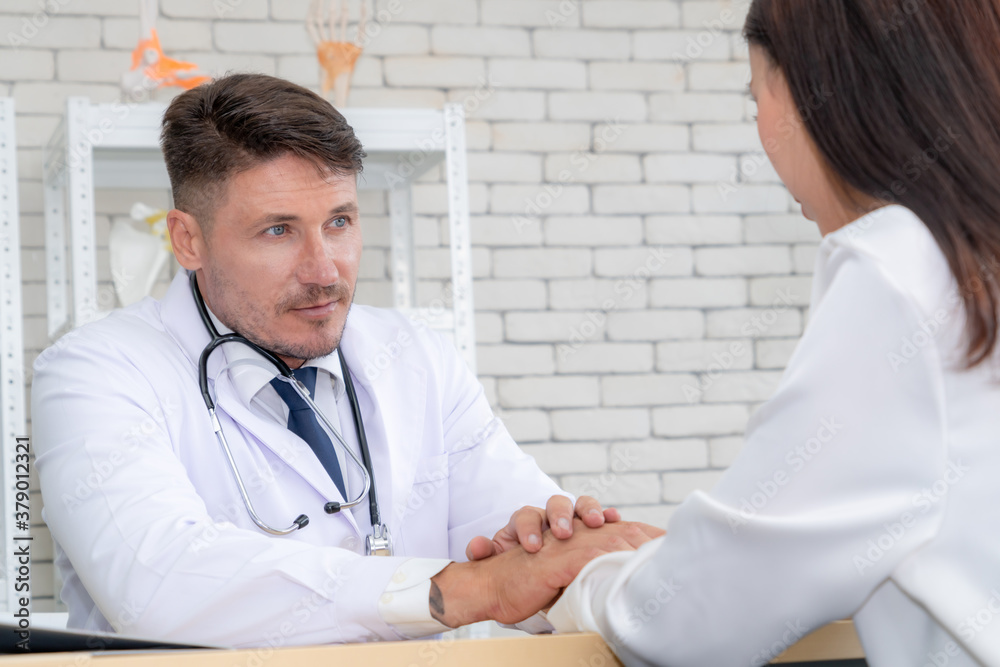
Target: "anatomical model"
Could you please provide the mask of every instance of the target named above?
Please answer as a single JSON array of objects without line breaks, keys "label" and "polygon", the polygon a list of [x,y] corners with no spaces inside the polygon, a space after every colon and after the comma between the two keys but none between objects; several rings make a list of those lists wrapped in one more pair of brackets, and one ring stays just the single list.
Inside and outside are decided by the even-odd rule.
[{"label": "anatomical model", "polygon": [[140,0],[140,40],[132,55],[132,68],[122,76],[122,87],[127,99],[131,101],[141,99],[142,95],[158,88],[173,86],[189,89],[208,81],[210,77],[200,72],[195,64],[169,58],[163,53],[155,27],[156,18],[158,14],[158,0]]},{"label": "anatomical model", "polygon": [[324,13],[322,0],[311,0],[306,23],[307,30],[316,46],[318,60],[322,69],[320,86],[324,96],[328,96],[332,89],[334,98],[333,102],[336,107],[345,107],[350,90],[350,83],[356,62],[362,51],[362,45],[365,34],[367,15],[366,0],[361,0],[357,36],[355,42],[347,41],[347,26],[349,15],[349,0],[330,0],[328,10]]}]

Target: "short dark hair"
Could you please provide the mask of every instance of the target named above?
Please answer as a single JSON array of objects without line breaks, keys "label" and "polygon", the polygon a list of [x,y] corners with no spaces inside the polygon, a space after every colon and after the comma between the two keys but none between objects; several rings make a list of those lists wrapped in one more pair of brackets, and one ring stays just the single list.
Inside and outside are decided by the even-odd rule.
[{"label": "short dark hair", "polygon": [[330,103],[312,91],[291,82],[267,75],[242,73],[227,75],[182,93],[171,102],[162,121],[161,142],[176,208],[196,217],[203,226],[208,225],[229,180],[237,174],[279,157],[293,155],[312,161],[321,170],[343,176],[360,173],[365,153],[351,126]]}]

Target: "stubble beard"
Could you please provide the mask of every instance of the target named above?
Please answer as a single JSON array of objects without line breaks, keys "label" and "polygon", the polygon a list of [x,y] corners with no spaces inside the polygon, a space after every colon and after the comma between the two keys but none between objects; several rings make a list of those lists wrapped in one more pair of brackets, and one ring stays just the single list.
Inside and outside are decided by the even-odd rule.
[{"label": "stubble beard", "polygon": [[[222,276],[213,274],[209,279],[217,286],[216,293],[224,297],[214,304],[213,312],[223,324],[256,345],[283,357],[305,361],[329,355],[339,347],[354,296],[345,284],[340,282],[324,287],[313,285],[301,292],[281,299],[270,312],[255,303],[252,297],[233,282]],[[317,331],[327,330],[326,335],[318,340],[291,341],[269,334],[263,323],[276,321],[292,309],[304,307],[327,301],[337,301],[347,307],[343,323],[338,326],[331,319],[317,320],[308,324]]]}]

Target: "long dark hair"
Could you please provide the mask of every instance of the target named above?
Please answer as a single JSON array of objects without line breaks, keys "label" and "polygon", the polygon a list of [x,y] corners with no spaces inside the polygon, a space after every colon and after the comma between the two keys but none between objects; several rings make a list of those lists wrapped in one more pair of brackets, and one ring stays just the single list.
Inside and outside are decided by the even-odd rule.
[{"label": "long dark hair", "polygon": [[[1000,0],[753,0],[743,33],[751,45],[760,46],[784,75],[798,109],[810,108],[802,121],[834,175],[847,186],[882,203],[896,203],[911,209],[930,230],[945,256],[956,279],[966,312],[966,367],[974,367],[989,357],[997,345],[1000,272],[1000,101]],[[814,105],[816,91],[834,91],[821,105]]]}]

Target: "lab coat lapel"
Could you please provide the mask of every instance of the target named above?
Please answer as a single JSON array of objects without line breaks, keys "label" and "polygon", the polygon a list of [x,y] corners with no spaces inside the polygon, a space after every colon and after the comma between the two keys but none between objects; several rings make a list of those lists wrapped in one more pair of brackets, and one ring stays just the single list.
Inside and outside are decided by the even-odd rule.
[{"label": "lab coat lapel", "polygon": [[[187,271],[181,270],[175,276],[165,296],[160,302],[160,318],[165,330],[179,345],[191,362],[196,378],[199,359],[202,351],[212,338],[202,322],[190,290]],[[224,366],[223,353],[213,353],[208,362],[208,375],[210,384]]]},{"label": "lab coat lapel", "polygon": [[371,413],[362,411],[378,487],[378,498],[383,522],[398,526],[410,494],[418,463],[423,452],[424,426],[427,395],[427,369],[409,364],[406,353],[392,358],[388,365],[375,363],[386,355],[387,348],[399,339],[400,329],[373,316],[364,309],[355,307],[351,310],[340,348],[360,393],[364,390],[371,399]]},{"label": "lab coat lapel", "polygon": [[[270,419],[260,417],[252,413],[240,399],[232,383],[228,373],[223,373],[215,381],[216,399],[219,410],[232,419],[244,433],[244,437],[250,436],[280,459],[310,485],[327,501],[345,502],[338,488],[306,442],[286,428]],[[340,513],[351,525],[357,534],[362,535],[350,512],[345,511]],[[232,445],[234,438],[229,436]]]}]

